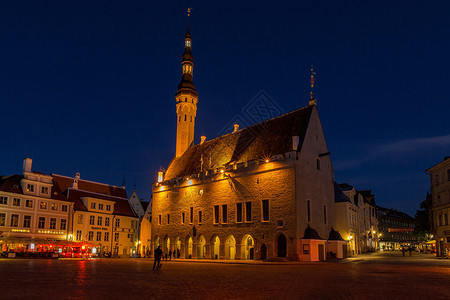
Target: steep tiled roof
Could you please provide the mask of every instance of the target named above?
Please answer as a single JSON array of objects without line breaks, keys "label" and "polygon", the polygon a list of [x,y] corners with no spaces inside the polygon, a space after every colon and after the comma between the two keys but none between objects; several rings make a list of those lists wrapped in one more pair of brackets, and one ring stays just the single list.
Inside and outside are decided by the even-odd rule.
[{"label": "steep tiled roof", "polygon": [[353,186],[352,186],[347,183],[341,183],[340,185],[339,183],[339,188],[340,186],[341,190],[345,191],[353,189]]},{"label": "steep tiled roof", "polygon": [[117,215],[121,215],[126,216],[136,217],[135,213],[134,213],[129,204],[128,200],[125,198],[120,198],[112,196],[86,191],[78,189],[69,188],[64,192],[68,197],[69,201],[74,202],[74,210],[79,211],[86,211],[88,210],[83,203],[81,199],[83,197],[89,197],[111,201],[115,202],[113,214]]},{"label": "steep tiled roof", "polygon": [[347,196],[343,193],[339,185],[335,182],[334,183],[334,188],[335,202],[339,203],[340,202],[351,202]]},{"label": "steep tiled roof", "polygon": [[403,212],[401,212],[395,209],[390,209],[377,206],[376,207],[377,213],[380,215],[382,215],[390,217],[404,219],[409,221],[413,221],[415,219]]},{"label": "steep tiled roof", "polygon": [[189,147],[181,157],[174,158],[167,169],[164,180],[168,180],[179,177],[189,175],[210,169],[220,168],[230,164],[253,160],[254,159],[265,159],[280,154],[284,154],[292,150],[292,136],[299,136],[299,142],[298,151],[300,151],[309,121],[312,110],[314,106],[308,106],[283,115],[257,124],[235,132],[227,134],[200,144]]},{"label": "steep tiled roof", "polygon": [[[106,184],[100,183],[79,179],[78,182],[78,189],[88,191],[100,194],[108,195],[123,198],[127,198],[127,194],[125,189],[121,187],[118,187]],[[58,183],[62,191],[64,191],[68,188],[73,186],[72,185],[74,178],[69,177],[55,174],[52,174],[54,182]]]},{"label": "steep tiled roof", "polygon": [[[18,174],[6,177],[2,177],[0,180],[0,190],[3,191],[7,192],[20,194],[24,194],[21,185],[21,180],[25,177],[22,175],[16,175]],[[68,201],[67,200],[62,191],[60,187],[57,183],[54,183],[54,184],[51,191],[51,199],[66,201]],[[43,173],[38,173],[41,174]]]}]

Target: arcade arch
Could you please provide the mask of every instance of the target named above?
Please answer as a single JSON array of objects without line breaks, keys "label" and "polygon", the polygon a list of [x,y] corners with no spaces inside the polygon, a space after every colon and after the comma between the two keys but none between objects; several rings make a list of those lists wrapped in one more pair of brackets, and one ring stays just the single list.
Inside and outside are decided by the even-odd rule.
[{"label": "arcade arch", "polygon": [[233,260],[235,259],[236,251],[236,241],[233,235],[229,235],[226,239],[225,244],[225,258],[229,260]]}]

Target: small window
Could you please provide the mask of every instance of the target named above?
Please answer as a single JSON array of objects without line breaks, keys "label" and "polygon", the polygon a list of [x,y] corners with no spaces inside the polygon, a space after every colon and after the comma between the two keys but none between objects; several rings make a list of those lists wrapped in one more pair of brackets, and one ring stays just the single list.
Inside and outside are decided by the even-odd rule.
[{"label": "small window", "polygon": [[214,224],[218,224],[219,223],[219,219],[220,215],[219,214],[219,205],[215,205],[214,208]]},{"label": "small window", "polygon": [[171,224],[170,223],[170,214],[167,214],[167,225]]},{"label": "small window", "polygon": [[269,221],[269,200],[262,200],[262,221],[266,221],[265,222]]},{"label": "small window", "polygon": [[91,204],[91,209],[96,209],[96,204],[97,203],[93,202]]},{"label": "small window", "polygon": [[311,221],[311,211],[310,200],[307,200],[307,218],[309,224]]},{"label": "small window", "polygon": [[34,192],[34,185],[32,184],[27,184],[27,191],[30,192]]},{"label": "small window", "polygon": [[161,225],[162,223],[162,217],[163,216],[159,215],[159,220],[158,224]]},{"label": "small window", "polygon": [[111,211],[111,205],[106,204],[108,205],[106,205],[106,210],[109,211]]},{"label": "small window", "polygon": [[40,209],[47,209],[47,202],[42,202],[41,200],[40,205]]},{"label": "small window", "polygon": [[56,229],[56,218],[50,218],[50,227],[48,228],[52,229]]},{"label": "small window", "polygon": [[185,212],[182,212],[181,217],[181,224],[185,224]]},{"label": "small window", "polygon": [[99,202],[98,208],[99,210],[103,210],[104,208],[104,204],[100,203]]},{"label": "small window", "polygon": [[245,214],[246,216],[245,221],[247,222],[251,222],[252,220],[252,208],[251,204],[253,204],[249,201],[250,202],[245,202]]},{"label": "small window", "polygon": [[321,159],[317,158],[316,163],[317,170],[320,170],[320,160]]},{"label": "small window", "polygon": [[42,228],[41,229],[45,228],[45,217],[39,217],[38,222],[38,228]]},{"label": "small window", "polygon": [[241,203],[236,203],[236,221],[237,223],[241,223],[242,221],[242,216],[243,204]]},{"label": "small window", "polygon": [[13,198],[13,200],[12,205],[17,207],[21,207],[20,206],[21,199],[19,198]]},{"label": "small window", "polygon": [[83,214],[78,214],[78,224],[83,224]]},{"label": "small window", "polygon": [[77,230],[76,235],[76,240],[80,241],[82,238],[82,231],[81,230]]},{"label": "small window", "polygon": [[184,118],[185,116],[184,121],[187,121],[187,115],[185,113],[185,115]]},{"label": "small window", "polygon": [[198,222],[201,223],[202,223],[202,211],[199,211],[198,214]]},{"label": "small window", "polygon": [[61,219],[60,222],[60,230],[66,230],[67,228],[67,220],[65,219]]},{"label": "small window", "polygon": [[114,240],[115,242],[119,242],[119,233],[116,232],[114,235]]},{"label": "small window", "polygon": [[115,220],[115,227],[120,227],[120,220],[121,219],[117,218]]},{"label": "small window", "polygon": [[0,226],[6,226],[6,213],[0,213]]},{"label": "small window", "polygon": [[324,223],[326,226],[327,222],[327,207],[325,204],[323,208]]},{"label": "small window", "polygon": [[193,207],[190,207],[190,222],[192,225],[194,216],[193,213]]},{"label": "small window", "polygon": [[222,223],[225,223],[226,225],[227,221],[227,205],[222,205]]},{"label": "small window", "polygon": [[181,122],[181,116],[179,116],[178,121]]},{"label": "small window", "polygon": [[309,254],[309,244],[304,244],[303,247],[303,254]]},{"label": "small window", "polygon": [[109,232],[105,232],[104,235],[104,241],[107,242],[109,241]]},{"label": "small window", "polygon": [[88,239],[89,241],[93,241],[94,232],[93,231],[89,231],[88,234]]},{"label": "small window", "polygon": [[105,226],[110,226],[110,217],[105,217]]},{"label": "small window", "polygon": [[103,220],[104,219],[100,216],[98,216],[97,221],[97,226],[102,226]]},{"label": "small window", "polygon": [[56,211],[57,211],[58,205],[57,203],[52,203],[51,206],[51,210]]},{"label": "small window", "polygon": [[95,225],[95,216],[90,216],[89,223],[89,225]]},{"label": "small window", "polygon": [[0,204],[7,205],[8,203],[8,197],[2,196],[0,196]]},{"label": "small window", "polygon": [[13,227],[18,227],[19,221],[19,215],[17,214],[11,214],[11,219],[10,226]]},{"label": "small window", "polygon": [[97,232],[96,240],[99,241],[101,241],[102,232]]},{"label": "small window", "polygon": [[49,187],[41,187],[41,193],[44,194],[48,194],[49,189],[47,188]]},{"label": "small window", "polygon": [[24,228],[30,228],[31,226],[31,216],[26,216],[28,215],[24,216],[24,220],[23,225]]},{"label": "small window", "polygon": [[67,212],[68,210],[68,206],[66,205],[62,205],[62,210],[61,208],[62,212]]}]

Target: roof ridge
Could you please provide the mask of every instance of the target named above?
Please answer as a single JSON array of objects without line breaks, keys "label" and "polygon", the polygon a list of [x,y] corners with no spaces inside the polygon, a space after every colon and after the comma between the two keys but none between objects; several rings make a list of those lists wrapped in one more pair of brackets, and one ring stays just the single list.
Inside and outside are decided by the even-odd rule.
[{"label": "roof ridge", "polygon": [[80,189],[75,189],[71,187],[67,188],[67,189],[69,193],[70,191],[71,190],[76,191],[80,191],[89,193],[99,195],[115,198],[124,200],[128,201],[128,198],[125,198],[111,195],[99,193],[86,190]]},{"label": "roof ridge", "polygon": [[306,109],[312,107],[309,105],[302,107],[289,112],[283,114],[257,123],[241,129],[216,137],[212,139],[208,140],[201,144],[197,144],[190,147],[188,148],[191,148],[209,143],[215,140],[226,137],[226,136],[242,131],[249,129],[253,127],[259,126],[263,124],[264,123],[278,119],[287,115],[297,112],[301,110]]},{"label": "roof ridge", "polygon": [[[125,188],[119,187],[117,186],[104,183],[96,182],[88,180],[82,179],[77,179],[80,181],[91,183],[95,184],[102,185],[110,187],[114,187],[120,189],[126,190]],[[52,175],[50,176],[57,176],[72,179],[76,179],[73,177],[51,173]]]}]

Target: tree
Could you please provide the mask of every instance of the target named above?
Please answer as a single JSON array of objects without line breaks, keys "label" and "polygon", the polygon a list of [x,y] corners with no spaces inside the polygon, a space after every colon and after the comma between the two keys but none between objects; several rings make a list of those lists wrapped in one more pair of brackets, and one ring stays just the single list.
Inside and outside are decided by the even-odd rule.
[{"label": "tree", "polygon": [[428,215],[429,211],[429,204],[431,200],[431,197],[428,192],[425,200],[421,202],[419,210],[416,211],[415,218],[415,223],[414,236],[420,241],[427,241],[430,235],[430,227]]}]

